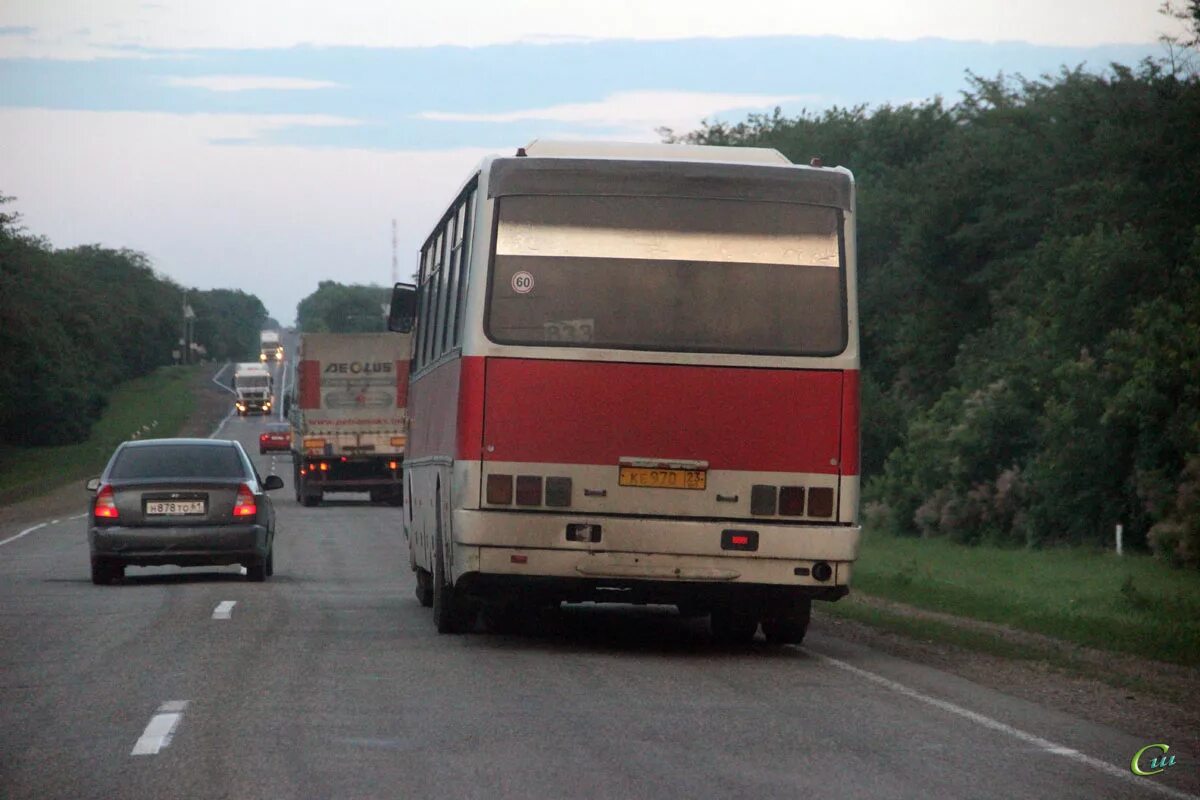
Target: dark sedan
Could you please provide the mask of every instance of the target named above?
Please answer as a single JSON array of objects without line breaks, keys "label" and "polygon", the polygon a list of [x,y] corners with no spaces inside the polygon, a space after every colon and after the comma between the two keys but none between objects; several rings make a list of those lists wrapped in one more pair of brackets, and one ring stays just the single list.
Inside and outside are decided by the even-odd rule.
[{"label": "dark sedan", "polygon": [[266,492],[284,485],[278,476],[260,477],[239,442],[202,439],[163,439],[126,442],[118,446],[101,476],[88,482],[88,489],[95,492],[89,515],[89,540],[93,583],[103,584],[122,577],[126,566],[171,564],[183,566],[242,564],[250,581],[262,581],[273,572],[274,511]]}]

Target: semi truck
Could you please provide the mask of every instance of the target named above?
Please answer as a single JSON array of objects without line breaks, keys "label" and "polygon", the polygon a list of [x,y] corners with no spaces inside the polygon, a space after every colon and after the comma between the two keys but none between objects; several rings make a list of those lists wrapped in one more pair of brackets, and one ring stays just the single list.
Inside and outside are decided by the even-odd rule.
[{"label": "semi truck", "polygon": [[371,501],[402,505],[402,469],[407,440],[407,395],[411,336],[388,333],[345,334],[301,333],[293,396],[289,398],[288,415],[294,429],[294,483],[297,500],[306,506],[317,506],[326,494],[337,492],[369,492]]},{"label": "semi truck", "polygon": [[258,362],[246,362],[235,365],[232,387],[236,395],[235,407],[240,417],[251,413],[269,414],[273,404],[273,379],[267,367]]},{"label": "semi truck", "polygon": [[260,361],[265,363],[271,361],[283,361],[284,353],[279,332],[271,330],[263,330],[260,335]]}]

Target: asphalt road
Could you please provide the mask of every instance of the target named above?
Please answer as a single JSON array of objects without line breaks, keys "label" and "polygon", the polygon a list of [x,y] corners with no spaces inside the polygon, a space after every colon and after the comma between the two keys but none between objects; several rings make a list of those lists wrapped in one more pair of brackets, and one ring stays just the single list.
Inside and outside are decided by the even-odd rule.
[{"label": "asphalt road", "polygon": [[[681,619],[668,608],[574,606],[532,622],[523,633],[439,636],[415,599],[398,509],[348,499],[305,510],[292,500],[290,458],[258,455],[261,473],[277,472],[290,485],[274,494],[278,517],[276,575],[264,584],[248,584],[236,568],[133,568],[122,586],[92,586],[83,520],[62,518],[27,533],[0,531],[0,609],[0,798],[401,798],[414,797],[1081,798],[1189,797],[1171,786],[1195,786],[1196,765],[1184,763],[1155,778],[1137,778],[1128,771],[1131,754],[1149,742],[984,688],[957,677],[825,635],[816,622],[804,647],[723,649],[711,643],[703,620]],[[261,418],[225,422],[221,437],[237,437],[256,455]]]}]

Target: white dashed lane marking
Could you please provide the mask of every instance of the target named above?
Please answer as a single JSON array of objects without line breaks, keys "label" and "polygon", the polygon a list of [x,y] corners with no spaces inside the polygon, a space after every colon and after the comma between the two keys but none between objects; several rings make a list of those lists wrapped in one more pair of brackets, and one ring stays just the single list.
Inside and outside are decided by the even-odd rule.
[{"label": "white dashed lane marking", "polygon": [[169,701],[162,704],[150,721],[142,735],[137,741],[130,754],[131,756],[148,755],[153,755],[168,747],[187,705],[187,701]]},{"label": "white dashed lane marking", "polygon": [[226,620],[231,618],[233,608],[237,602],[228,600],[220,602],[213,611],[212,618],[218,620]]}]

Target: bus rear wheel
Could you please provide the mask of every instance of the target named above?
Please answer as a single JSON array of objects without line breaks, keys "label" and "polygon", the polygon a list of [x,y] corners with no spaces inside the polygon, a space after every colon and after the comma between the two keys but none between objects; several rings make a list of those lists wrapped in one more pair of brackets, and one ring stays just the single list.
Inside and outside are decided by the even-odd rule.
[{"label": "bus rear wheel", "polygon": [[773,645],[800,644],[805,637],[811,615],[811,600],[804,599],[791,608],[779,612],[763,620],[762,626],[764,634],[768,643]]},{"label": "bus rear wheel", "polygon": [[447,581],[442,544],[439,538],[435,546],[436,550],[431,601],[435,626],[439,634],[455,634],[464,632],[467,626],[468,616],[467,610],[468,600]]},{"label": "bus rear wheel", "polygon": [[746,644],[752,641],[758,628],[758,620],[754,615],[741,610],[717,608],[712,611],[710,619],[710,626],[713,638],[717,643],[727,645],[735,645]]}]

